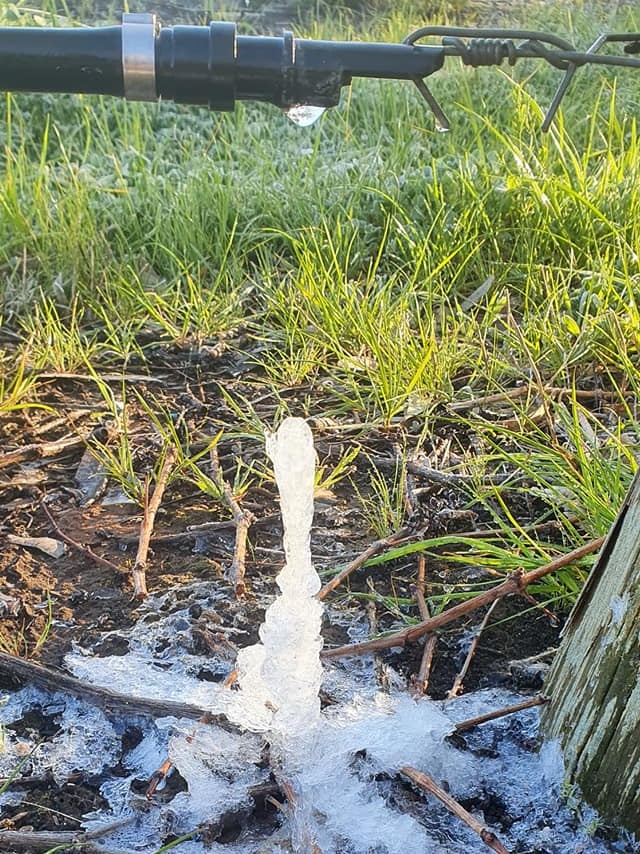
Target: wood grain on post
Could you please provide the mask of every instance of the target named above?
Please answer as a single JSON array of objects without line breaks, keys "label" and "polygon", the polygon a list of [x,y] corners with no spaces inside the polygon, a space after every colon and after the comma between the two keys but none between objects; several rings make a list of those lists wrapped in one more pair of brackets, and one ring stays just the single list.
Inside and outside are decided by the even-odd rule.
[{"label": "wood grain on post", "polygon": [[559,738],[562,745],[567,773],[581,788],[585,799],[599,810],[604,817],[636,833],[640,832],[640,471],[634,479],[619,515],[603,546],[597,562],[563,631],[563,640],[548,677],[545,691],[552,699],[541,711],[542,730],[547,738]]}]

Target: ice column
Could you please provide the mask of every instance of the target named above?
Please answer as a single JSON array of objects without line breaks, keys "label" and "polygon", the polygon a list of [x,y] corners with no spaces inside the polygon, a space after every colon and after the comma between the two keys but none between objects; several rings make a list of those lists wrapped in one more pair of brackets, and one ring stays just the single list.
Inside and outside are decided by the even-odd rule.
[{"label": "ice column", "polygon": [[315,455],[311,430],[302,418],[287,418],[276,433],[267,435],[267,451],[272,461],[279,490],[284,533],[285,565],[276,580],[281,593],[267,610],[260,634],[261,643],[242,651],[238,659],[240,698],[246,717],[241,723],[254,729],[271,732],[272,745],[280,748],[290,771],[294,770],[297,758],[304,762],[306,739],[311,736],[320,719],[319,691],[322,678],[322,668],[319,656],[322,644],[320,635],[322,604],[315,598],[321,583],[311,561],[310,536],[313,514]]}]

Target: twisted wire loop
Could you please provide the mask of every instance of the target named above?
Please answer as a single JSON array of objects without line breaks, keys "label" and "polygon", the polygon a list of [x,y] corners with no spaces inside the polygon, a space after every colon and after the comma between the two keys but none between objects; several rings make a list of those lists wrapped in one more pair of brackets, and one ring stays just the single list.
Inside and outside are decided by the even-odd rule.
[{"label": "twisted wire loop", "polygon": [[[598,37],[586,51],[577,51],[571,43],[555,35],[538,31],[511,29],[493,29],[438,26],[425,26],[410,33],[404,40],[403,44],[414,45],[427,37],[441,37],[445,55],[461,57],[463,64],[473,67],[500,66],[505,59],[512,67],[519,58],[541,59],[565,73],[541,125],[543,131],[548,130],[561,102],[578,68],[588,64],[605,65],[615,67],[640,68],[640,58],[633,55],[640,53],[640,33],[622,33],[604,34]],[[413,77],[413,81],[435,115],[437,130],[449,130],[450,123],[438,102],[422,79]],[[603,44],[624,43],[623,54],[597,54]]]},{"label": "twisted wire loop", "polygon": [[456,54],[460,56],[464,64],[474,67],[489,66],[499,66],[507,58],[509,65],[514,65],[518,56],[517,46],[512,39],[472,38],[465,42],[462,38],[449,36],[442,39],[443,46],[455,48]]}]

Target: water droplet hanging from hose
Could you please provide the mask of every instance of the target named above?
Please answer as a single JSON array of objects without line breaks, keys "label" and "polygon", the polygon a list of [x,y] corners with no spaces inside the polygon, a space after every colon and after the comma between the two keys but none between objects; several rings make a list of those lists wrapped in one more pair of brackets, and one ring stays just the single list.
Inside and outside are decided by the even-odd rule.
[{"label": "water droplet hanging from hose", "polygon": [[327,108],[310,105],[301,104],[295,105],[287,109],[285,113],[292,122],[301,127],[307,127],[313,125],[322,115]]}]

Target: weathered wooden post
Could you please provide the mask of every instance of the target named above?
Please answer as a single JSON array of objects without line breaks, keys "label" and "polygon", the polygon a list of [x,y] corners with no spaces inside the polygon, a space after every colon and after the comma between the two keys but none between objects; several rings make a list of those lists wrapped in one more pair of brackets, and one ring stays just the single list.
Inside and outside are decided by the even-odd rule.
[{"label": "weathered wooden post", "polygon": [[634,479],[619,515],[603,546],[600,556],[565,627],[561,646],[551,668],[546,688],[552,699],[542,710],[542,730],[547,738],[557,737],[561,740],[568,776],[579,784],[587,801],[597,808],[604,818],[640,834],[640,471]]}]

